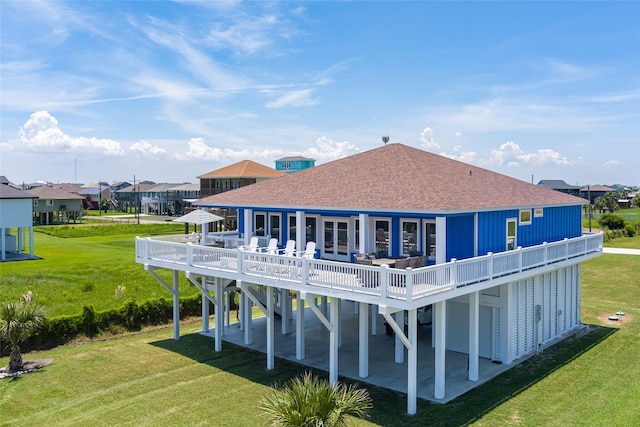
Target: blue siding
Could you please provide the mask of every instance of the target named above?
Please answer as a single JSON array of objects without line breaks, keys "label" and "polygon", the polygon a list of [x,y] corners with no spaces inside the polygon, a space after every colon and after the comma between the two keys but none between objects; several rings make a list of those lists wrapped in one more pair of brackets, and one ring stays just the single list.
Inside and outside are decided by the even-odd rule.
[{"label": "blue siding", "polygon": [[[524,247],[580,236],[582,232],[581,205],[576,206],[548,207],[544,208],[542,217],[534,217],[532,208],[531,224],[521,225],[518,219],[517,234],[517,245]],[[506,242],[506,218],[519,218],[519,210],[507,210],[503,211],[485,212],[479,213],[478,222],[478,254],[483,255],[489,252],[501,252],[505,250]]]},{"label": "blue siding", "polygon": [[447,231],[446,246],[446,258],[448,262],[451,258],[462,259],[474,257],[474,215],[467,215],[465,216],[457,216],[447,217],[446,224]]}]

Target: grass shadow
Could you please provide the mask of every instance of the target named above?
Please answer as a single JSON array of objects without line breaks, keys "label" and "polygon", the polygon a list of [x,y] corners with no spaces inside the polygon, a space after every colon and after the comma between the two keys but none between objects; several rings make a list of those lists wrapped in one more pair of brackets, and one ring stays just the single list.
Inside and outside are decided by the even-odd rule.
[{"label": "grass shadow", "polygon": [[[546,349],[541,354],[533,356],[496,377],[446,404],[440,404],[418,399],[417,414],[410,416],[406,414],[406,394],[360,382],[359,386],[367,388],[372,398],[373,405],[369,421],[381,426],[412,426],[419,425],[442,426],[461,426],[468,425],[479,419],[496,407],[523,392],[536,383],[576,359],[614,334],[619,329],[593,325],[587,325],[587,331],[572,336]],[[211,338],[193,333],[184,336],[178,341],[172,339],[157,341],[149,344],[180,354],[193,360],[242,377],[250,381],[267,386],[284,383],[291,378],[306,371],[310,371],[322,377],[328,376],[326,372],[287,360],[278,358],[274,370],[266,370],[265,354],[251,349],[225,342],[223,352],[215,352]],[[339,378],[342,383],[357,383],[356,381],[346,378]]]}]

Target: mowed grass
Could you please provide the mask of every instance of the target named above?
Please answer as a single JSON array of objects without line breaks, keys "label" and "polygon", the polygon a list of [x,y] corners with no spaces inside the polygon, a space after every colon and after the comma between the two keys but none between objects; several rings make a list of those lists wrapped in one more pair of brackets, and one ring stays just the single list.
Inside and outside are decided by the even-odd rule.
[{"label": "mowed grass", "polygon": [[[271,383],[282,382],[305,370],[301,365],[277,359],[274,371],[265,370],[266,355],[225,343],[222,352],[215,353],[211,339],[193,333],[201,327],[197,321],[183,325],[181,340],[174,341],[169,327],[117,339],[76,346],[70,345],[43,352],[27,354],[24,359],[53,358],[53,363],[40,372],[0,382],[0,425],[96,426],[107,425],[255,426],[265,424],[257,405]],[[640,355],[640,256],[606,255],[582,264],[582,321],[589,325],[589,332],[566,340],[529,359],[500,376],[445,405],[419,401],[417,415],[406,416],[406,395],[374,387],[369,388],[374,407],[369,421],[354,420],[354,425],[370,426],[465,425],[492,426],[515,425],[565,425],[577,426],[640,425]],[[608,322],[607,317],[618,311],[626,312],[622,322]],[[0,367],[8,363],[7,357],[0,359]]]},{"label": "mowed grass", "polygon": [[[140,302],[150,299],[163,297],[168,299],[172,296],[139,264],[135,263],[135,236],[176,233],[182,225],[81,225],[38,228],[39,232],[34,233],[34,255],[42,258],[37,260],[0,263],[0,301],[14,300],[30,290],[38,294],[38,300],[45,305],[49,316],[79,314],[84,306],[92,306],[97,311],[121,307],[125,299],[134,298]],[[180,280],[181,295],[194,295],[198,291],[182,276]],[[123,285],[126,289],[123,301],[115,299],[115,289]],[[170,274],[161,271],[161,276],[170,283]]]}]

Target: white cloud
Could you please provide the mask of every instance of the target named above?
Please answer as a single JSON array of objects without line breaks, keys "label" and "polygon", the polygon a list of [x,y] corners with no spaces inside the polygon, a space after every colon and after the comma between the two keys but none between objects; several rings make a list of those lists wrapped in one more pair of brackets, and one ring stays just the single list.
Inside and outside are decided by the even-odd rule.
[{"label": "white cloud", "polygon": [[358,148],[353,144],[348,141],[337,142],[325,136],[316,139],[316,146],[303,151],[302,155],[306,157],[312,158],[321,163],[330,161],[345,157],[359,152]]},{"label": "white cloud", "polygon": [[458,145],[453,147],[454,154],[444,153],[445,152],[439,154],[449,158],[463,162],[468,163],[472,163],[476,160],[477,152],[473,151],[463,151],[462,146]]},{"label": "white cloud", "polygon": [[122,156],[124,153],[119,142],[109,139],[99,139],[95,137],[74,137],[67,135],[59,128],[57,119],[46,111],[37,111],[31,115],[27,121],[20,129],[17,139],[3,145],[3,149],[13,149],[50,152],[64,150],[68,150],[76,152],[93,152],[109,156]]},{"label": "white cloud", "polygon": [[526,153],[521,149],[519,145],[511,141],[508,141],[500,146],[499,150],[492,150],[490,157],[483,161],[484,164],[494,166],[500,166],[506,163],[509,166],[550,164],[562,166],[570,166],[575,165],[577,161],[570,160],[566,157],[555,151],[547,148],[539,149],[535,152]]},{"label": "white cloud", "polygon": [[162,155],[166,153],[165,149],[161,147],[155,146],[146,141],[141,141],[133,144],[129,147],[129,150],[143,156],[157,156]]},{"label": "white cloud", "polygon": [[602,168],[605,170],[612,170],[616,168],[620,163],[619,161],[615,160],[607,160],[602,164]]},{"label": "white cloud", "polygon": [[433,135],[433,131],[430,127],[426,127],[420,134],[420,139],[422,146],[428,149],[433,150],[439,150],[440,146],[435,140]]},{"label": "white cloud", "polygon": [[461,132],[458,131],[454,133],[454,137],[458,138],[462,136],[462,132]]},{"label": "white cloud", "polygon": [[314,105],[318,104],[318,100],[312,97],[313,89],[305,89],[301,90],[293,91],[284,94],[276,100],[268,103],[266,105],[267,108],[279,108],[287,106],[307,106]]}]

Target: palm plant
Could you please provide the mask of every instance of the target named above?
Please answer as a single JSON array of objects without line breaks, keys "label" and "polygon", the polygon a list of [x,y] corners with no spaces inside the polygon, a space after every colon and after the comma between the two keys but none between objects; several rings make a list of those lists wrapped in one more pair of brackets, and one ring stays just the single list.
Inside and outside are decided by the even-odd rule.
[{"label": "palm plant", "polygon": [[9,363],[9,372],[15,372],[20,370],[24,367],[21,351],[19,345],[27,339],[41,327],[45,321],[44,307],[35,301],[35,297],[30,290],[17,301],[13,302],[4,302],[0,304],[0,338],[9,342],[11,349]]},{"label": "palm plant", "polygon": [[272,387],[267,395],[261,401],[260,408],[267,416],[269,425],[287,427],[293,426],[316,427],[338,427],[347,425],[348,416],[363,418],[368,417],[368,410],[372,407],[370,397],[366,389],[360,389],[353,385],[337,384],[333,386],[326,381],[318,379],[307,372],[300,377],[296,377],[291,380],[282,388]]}]

